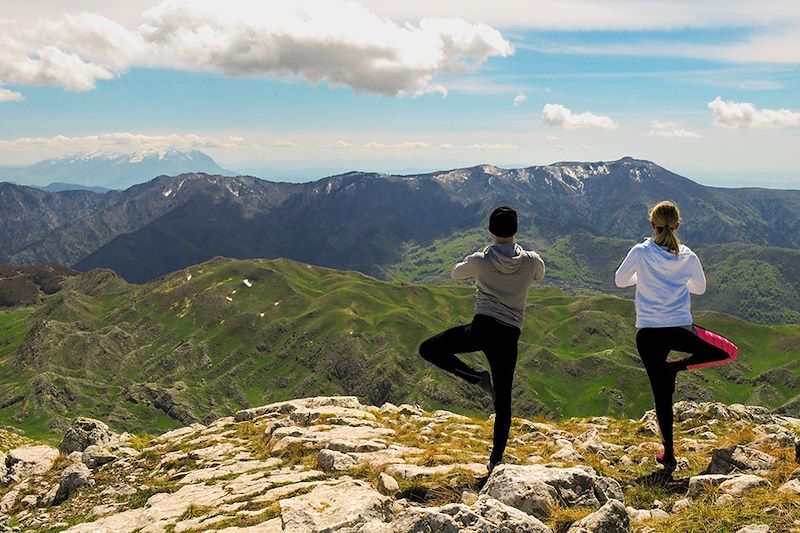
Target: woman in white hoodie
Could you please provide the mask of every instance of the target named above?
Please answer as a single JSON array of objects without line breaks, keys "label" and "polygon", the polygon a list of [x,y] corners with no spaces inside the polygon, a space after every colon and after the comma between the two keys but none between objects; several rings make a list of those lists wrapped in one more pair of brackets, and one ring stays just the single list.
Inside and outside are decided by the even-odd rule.
[{"label": "woman in white hoodie", "polygon": [[[721,364],[735,359],[738,354],[738,347],[726,338],[693,324],[690,303],[690,294],[704,294],[706,287],[706,281],[700,261],[688,247],[680,243],[676,233],[680,225],[680,215],[677,205],[665,200],[656,205],[649,213],[653,236],[634,246],[616,271],[615,282],[618,287],[636,286],[635,300],[637,333],[636,338],[637,349],[648,374],[654,396],[656,413],[665,451],[655,459],[670,472],[678,466],[674,452],[672,398],[678,371]],[[691,354],[687,358],[667,361],[670,350]]]}]

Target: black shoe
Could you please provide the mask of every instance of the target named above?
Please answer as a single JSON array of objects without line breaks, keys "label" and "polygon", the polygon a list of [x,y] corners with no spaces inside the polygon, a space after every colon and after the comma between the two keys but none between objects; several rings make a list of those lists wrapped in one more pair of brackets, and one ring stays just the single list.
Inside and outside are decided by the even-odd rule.
[{"label": "black shoe", "polygon": [[677,466],[677,460],[674,455],[675,454],[669,455],[663,453],[656,455],[656,461],[660,464],[664,466],[664,470],[668,472],[672,472],[676,470]]},{"label": "black shoe", "polygon": [[492,472],[495,468],[497,466],[502,462],[500,461],[496,461],[498,462],[492,461],[490,460],[487,465],[488,475],[489,476],[491,476]]},{"label": "black shoe", "polygon": [[491,382],[491,374],[487,371],[480,372],[481,378],[476,384],[478,386],[482,389],[489,394],[492,399],[493,405],[496,399],[495,391]]}]

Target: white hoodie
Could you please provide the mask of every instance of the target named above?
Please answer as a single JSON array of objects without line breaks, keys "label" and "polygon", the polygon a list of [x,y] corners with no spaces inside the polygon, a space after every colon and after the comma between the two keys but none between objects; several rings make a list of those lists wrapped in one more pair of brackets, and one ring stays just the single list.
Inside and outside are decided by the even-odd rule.
[{"label": "white hoodie", "polygon": [[463,262],[456,264],[452,271],[452,277],[456,280],[475,278],[477,291],[476,304],[476,314],[488,315],[522,330],[529,286],[536,280],[543,278],[545,271],[544,263],[536,252],[525,250],[516,243],[509,243],[497,243],[488,247],[482,252],[477,252],[466,257]]},{"label": "white hoodie", "polygon": [[688,326],[692,324],[690,294],[704,294],[706,287],[706,281],[701,263],[695,254],[686,245],[681,245],[677,256],[665,248],[658,245],[650,237],[643,242],[634,246],[616,271],[615,282],[618,287],[636,286],[635,305],[637,315],[636,328]]}]

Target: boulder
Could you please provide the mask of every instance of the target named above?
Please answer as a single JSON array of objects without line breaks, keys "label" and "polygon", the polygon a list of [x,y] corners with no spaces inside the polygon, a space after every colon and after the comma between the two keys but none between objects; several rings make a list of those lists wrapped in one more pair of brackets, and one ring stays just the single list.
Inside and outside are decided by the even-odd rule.
[{"label": "boulder", "polygon": [[572,524],[567,533],[626,533],[630,531],[630,520],[624,504],[617,500],[611,499],[595,512]]},{"label": "boulder", "polygon": [[581,506],[598,507],[612,498],[609,489],[612,483],[598,484],[599,477],[592,468],[584,467],[558,468],[535,465],[520,466],[514,465],[499,465],[492,473],[481,492],[515,508],[539,518],[548,518],[554,509],[560,506]]},{"label": "boulder", "polygon": [[632,525],[638,524],[644,521],[657,521],[669,518],[669,514],[660,509],[651,509],[647,510],[637,509],[629,507],[625,509]]},{"label": "boulder", "polygon": [[91,469],[97,469],[107,464],[117,460],[117,456],[106,448],[99,445],[90,445],[82,452],[81,460],[85,465]]},{"label": "boulder", "polygon": [[359,526],[371,521],[388,521],[392,514],[392,499],[380,494],[364,482],[345,478],[342,482],[331,485],[319,485],[306,494],[280,500],[282,526],[285,531],[334,531],[344,529],[355,530]]},{"label": "boulder", "polygon": [[392,497],[399,492],[399,485],[397,481],[391,476],[385,473],[380,473],[377,483],[377,489],[381,494]]},{"label": "boulder", "polygon": [[107,425],[101,421],[89,418],[80,417],[73,421],[72,425],[66,433],[59,446],[59,451],[66,455],[76,451],[82,452],[88,447],[92,445],[106,446],[119,441],[119,435],[111,431]]},{"label": "boulder", "polygon": [[486,495],[481,495],[472,507],[479,515],[489,522],[495,525],[499,530],[504,531],[539,533],[549,533],[550,529],[544,524],[536,518],[513,507],[507,505],[497,500]]},{"label": "boulder", "polygon": [[9,451],[5,458],[5,465],[7,468],[7,478],[16,481],[35,475],[43,474],[52,468],[59,454],[58,450],[50,446],[44,445],[38,445],[36,446],[25,446]]},{"label": "boulder", "polygon": [[705,475],[694,476],[689,479],[687,497],[693,497],[697,496],[711,488],[719,486],[723,482],[731,478],[729,476],[722,474],[703,474]]},{"label": "boulder", "polygon": [[707,470],[707,474],[728,474],[734,472],[756,472],[754,473],[769,471],[775,468],[777,461],[773,456],[745,446],[737,445],[730,448],[714,450],[711,462]]},{"label": "boulder", "polygon": [[58,488],[50,505],[57,505],[67,500],[73,494],[83,487],[94,483],[89,469],[85,464],[79,463],[68,467],[61,473]]},{"label": "boulder", "polygon": [[[394,532],[398,533],[405,532],[434,533],[460,533],[464,531],[452,516],[440,512],[438,508],[408,507],[399,513],[392,522]],[[488,528],[487,523],[483,526]],[[487,533],[491,530],[486,529]]]},{"label": "boulder", "polygon": [[771,488],[771,484],[767,479],[754,475],[744,474],[731,477],[731,478],[722,482],[719,486],[719,490],[724,494],[729,494],[733,496],[738,496],[744,493],[760,487]]},{"label": "boulder", "polygon": [[319,467],[323,472],[327,472],[347,470],[355,467],[357,464],[356,460],[348,455],[336,451],[325,449],[318,454],[317,463]]},{"label": "boulder", "polygon": [[776,490],[781,493],[792,494],[800,496],[800,479],[791,479],[782,485]]}]

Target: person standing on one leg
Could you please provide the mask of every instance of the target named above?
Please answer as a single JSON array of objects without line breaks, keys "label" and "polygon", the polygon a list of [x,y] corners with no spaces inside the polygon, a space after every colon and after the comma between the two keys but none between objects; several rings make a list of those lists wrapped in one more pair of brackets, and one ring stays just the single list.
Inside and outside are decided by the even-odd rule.
[{"label": "person standing on one leg", "polygon": [[[544,263],[536,252],[525,250],[513,241],[517,230],[517,212],[504,205],[494,210],[489,218],[489,229],[495,242],[482,252],[473,253],[454,266],[451,277],[456,280],[475,278],[477,291],[475,315],[471,323],[449,329],[424,341],[420,346],[419,353],[427,361],[485,390],[493,399],[495,411],[493,446],[488,465],[489,474],[502,459],[511,426],[511,392],[517,356],[517,345],[523,323],[529,286],[535,281],[543,278],[545,270]],[[488,361],[491,372],[475,370],[458,358],[456,354],[483,351]]]},{"label": "person standing on one leg", "polygon": [[[733,360],[738,354],[738,347],[728,339],[693,324],[690,303],[690,294],[704,294],[706,287],[706,279],[699,259],[688,247],[680,243],[676,233],[681,224],[679,208],[671,202],[665,201],[656,205],[649,213],[653,236],[634,246],[616,271],[615,282],[618,287],[636,286],[635,300],[637,333],[636,338],[637,349],[647,372],[653,392],[658,423],[665,451],[655,459],[671,473],[677,466],[673,441],[673,416],[672,401],[677,373],[684,370],[717,365]],[[691,354],[687,358],[670,361],[666,360],[671,350]]]}]

